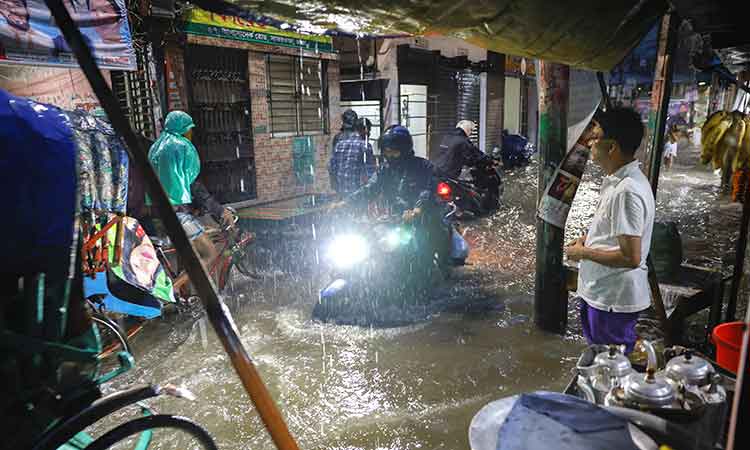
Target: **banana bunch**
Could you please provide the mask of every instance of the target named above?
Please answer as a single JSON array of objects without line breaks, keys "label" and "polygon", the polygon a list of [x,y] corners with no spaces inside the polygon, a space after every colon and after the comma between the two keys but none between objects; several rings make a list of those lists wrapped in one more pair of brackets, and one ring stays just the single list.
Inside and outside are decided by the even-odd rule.
[{"label": "banana bunch", "polygon": [[743,118],[744,124],[744,134],[738,146],[736,154],[734,158],[732,167],[734,171],[750,168],[750,116],[746,116]]},{"label": "banana bunch", "polygon": [[703,164],[712,163],[714,169],[727,168],[734,170],[750,167],[750,119],[740,112],[717,111],[708,118],[702,128],[702,142],[701,160]]}]

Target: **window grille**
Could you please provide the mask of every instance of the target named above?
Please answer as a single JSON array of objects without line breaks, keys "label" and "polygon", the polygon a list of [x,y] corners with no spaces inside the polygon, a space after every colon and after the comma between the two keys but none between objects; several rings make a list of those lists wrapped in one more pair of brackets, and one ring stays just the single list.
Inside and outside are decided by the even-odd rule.
[{"label": "window grille", "polygon": [[271,132],[275,134],[304,135],[326,133],[328,126],[328,95],[327,91],[326,62],[316,59],[282,55],[267,55],[268,98],[271,127]]}]

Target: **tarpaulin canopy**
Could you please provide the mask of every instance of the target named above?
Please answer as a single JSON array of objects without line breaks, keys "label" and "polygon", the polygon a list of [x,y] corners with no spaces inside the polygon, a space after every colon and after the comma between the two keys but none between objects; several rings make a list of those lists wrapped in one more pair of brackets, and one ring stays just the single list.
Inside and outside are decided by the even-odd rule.
[{"label": "tarpaulin canopy", "polygon": [[391,34],[395,33],[426,34],[434,33],[454,36],[476,45],[498,52],[553,61],[593,70],[611,70],[655,23],[658,17],[666,11],[667,5],[664,0],[611,0],[606,2],[587,0],[386,0],[320,0],[306,1],[284,0],[230,0],[233,4],[252,11],[286,20],[295,25],[333,29],[356,33]]},{"label": "tarpaulin canopy", "polygon": [[[608,85],[620,85],[629,82],[635,85],[640,84],[652,84],[654,75],[657,57],[658,37],[658,25],[654,25],[650,31],[644,36],[640,42],[616,67],[612,69]],[[673,55],[674,64],[672,80],[672,84],[691,82],[695,80],[695,74],[690,65],[690,57],[687,37],[691,31],[683,27],[679,30],[678,43]]]},{"label": "tarpaulin canopy", "polygon": [[[0,1],[0,64],[17,64],[77,67],[77,61],[43,0],[16,0],[14,1]],[[128,24],[126,4],[126,0],[88,0],[84,1],[68,1],[64,3],[87,43],[92,50],[100,68],[120,70],[135,70],[136,63],[131,34]]]}]

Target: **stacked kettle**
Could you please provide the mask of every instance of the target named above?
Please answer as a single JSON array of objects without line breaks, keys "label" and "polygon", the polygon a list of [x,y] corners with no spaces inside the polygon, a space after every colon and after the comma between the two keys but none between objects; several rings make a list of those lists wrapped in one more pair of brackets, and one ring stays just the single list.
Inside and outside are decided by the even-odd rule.
[{"label": "stacked kettle", "polygon": [[701,160],[703,164],[712,163],[714,169],[723,169],[735,171],[750,168],[750,117],[739,111],[717,111],[707,118],[701,130]]},{"label": "stacked kettle", "polygon": [[578,373],[576,385],[578,395],[600,405],[622,407],[645,411],[668,420],[678,418],[681,423],[690,423],[690,429],[696,431],[697,438],[721,436],[728,408],[726,391],[722,385],[722,378],[708,361],[681,347],[674,347],[664,352],[665,359],[672,355],[662,370],[658,370],[658,356],[651,343],[640,341],[648,356],[648,364],[645,373],[636,371],[619,346],[591,346],[580,358],[576,368]]}]

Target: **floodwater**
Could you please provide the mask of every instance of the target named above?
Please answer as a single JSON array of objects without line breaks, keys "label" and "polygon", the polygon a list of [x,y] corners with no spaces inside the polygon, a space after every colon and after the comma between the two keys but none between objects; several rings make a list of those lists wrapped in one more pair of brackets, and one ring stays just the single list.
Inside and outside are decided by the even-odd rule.
[{"label": "floodwater", "polygon": [[[531,318],[534,274],[534,212],[537,166],[533,164],[506,176],[505,206],[492,217],[466,223],[465,233],[472,246],[471,265],[457,270],[452,281],[436,289],[436,305],[408,326],[380,329],[320,324],[309,318],[322,281],[321,271],[301,260],[283,273],[273,272],[260,281],[235,280],[234,293],[226,297],[244,343],[302,449],[468,449],[468,426],[474,414],[486,403],[502,397],[537,389],[561,391],[570,379],[575,360],[584,346],[574,305],[570,305],[568,332],[564,337],[537,331]],[[148,402],[159,412],[186,416],[202,424],[213,435],[221,449],[272,449],[271,441],[219,343],[199,309],[152,323],[133,341],[138,367],[104,388],[108,391],[138,383],[177,384],[188,388],[198,397],[195,402],[164,397]],[[662,177],[658,206],[660,219],[679,219],[685,242],[699,241],[714,225],[719,178],[708,170],[692,168],[693,162],[687,161]],[[570,239],[584,231],[596,203],[601,173],[590,165],[574,204],[566,234]],[[717,242],[711,245],[691,244],[687,259],[719,264],[716,257],[732,247]],[[187,436],[176,432],[156,432],[154,449],[188,449],[197,447]]]}]

